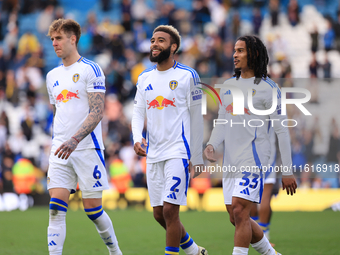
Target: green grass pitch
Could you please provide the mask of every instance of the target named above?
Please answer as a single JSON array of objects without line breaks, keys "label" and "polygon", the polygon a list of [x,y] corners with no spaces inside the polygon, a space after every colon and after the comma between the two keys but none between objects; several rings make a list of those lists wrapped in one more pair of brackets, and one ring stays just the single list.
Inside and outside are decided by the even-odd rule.
[{"label": "green grass pitch", "polygon": [[[340,212],[326,211],[322,212],[274,212],[271,229],[271,241],[276,244],[275,248],[284,255],[292,254],[297,255],[331,255],[340,254]],[[34,207],[26,211],[0,212],[0,255],[24,255],[28,254],[37,255],[48,254],[47,243],[48,207]],[[149,255],[164,254],[165,242],[165,232],[154,220],[151,212],[144,211],[127,210],[121,211],[107,211],[113,222],[120,246],[124,255]],[[188,232],[198,244],[207,248],[210,255],[221,255],[232,254],[234,229],[229,222],[227,212],[200,212],[193,211],[181,213],[181,219]],[[81,255],[108,254],[108,251],[97,233],[93,224],[87,217],[83,211],[71,211],[67,212],[67,234],[63,255]],[[257,254],[251,247],[249,255]],[[185,255],[182,250],[180,254]]]}]

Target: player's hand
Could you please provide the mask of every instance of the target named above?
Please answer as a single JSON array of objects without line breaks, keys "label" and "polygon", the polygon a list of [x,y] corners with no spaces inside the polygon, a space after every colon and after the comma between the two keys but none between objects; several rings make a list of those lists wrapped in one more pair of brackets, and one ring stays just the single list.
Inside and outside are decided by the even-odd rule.
[{"label": "player's hand", "polygon": [[[146,155],[146,150],[142,147],[141,143],[137,142],[136,144],[135,142],[134,149],[136,154],[140,156],[146,156],[147,154]],[[143,137],[142,139],[142,143],[144,147],[147,147],[147,144],[145,139]]]},{"label": "player's hand", "polygon": [[216,162],[217,159],[215,158],[215,154],[213,146],[209,144],[210,145],[207,145],[204,151],[204,154],[208,161],[209,160],[211,162]]},{"label": "player's hand", "polygon": [[58,148],[54,154],[56,156],[59,158],[67,160],[71,154],[76,148],[78,144],[78,142],[73,138],[71,138],[65,142]]},{"label": "player's hand", "polygon": [[203,172],[204,166],[203,164],[200,164],[193,166],[191,162],[189,164],[189,168],[192,174],[193,178],[196,178],[198,176]]},{"label": "player's hand", "polygon": [[289,194],[293,195],[295,192],[296,194],[297,184],[294,175],[290,175],[286,176],[283,175],[282,178],[282,187],[283,191],[285,188],[288,196]]}]

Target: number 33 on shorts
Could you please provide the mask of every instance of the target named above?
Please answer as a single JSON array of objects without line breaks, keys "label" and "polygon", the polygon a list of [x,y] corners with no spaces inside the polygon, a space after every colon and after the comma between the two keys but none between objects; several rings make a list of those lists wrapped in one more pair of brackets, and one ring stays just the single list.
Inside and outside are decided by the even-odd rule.
[{"label": "number 33 on shorts", "polygon": [[240,180],[238,183],[237,187],[234,191],[234,195],[236,192],[237,196],[243,197],[244,196],[248,197],[249,200],[257,202],[261,200],[263,189],[263,176],[262,172],[256,173],[246,172],[242,172],[243,177],[238,179]]}]

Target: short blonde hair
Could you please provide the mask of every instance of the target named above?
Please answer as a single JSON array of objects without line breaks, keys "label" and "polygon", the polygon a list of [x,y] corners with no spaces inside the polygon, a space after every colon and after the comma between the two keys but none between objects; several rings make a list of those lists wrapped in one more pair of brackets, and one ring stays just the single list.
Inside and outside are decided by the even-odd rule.
[{"label": "short blonde hair", "polygon": [[181,39],[181,37],[177,29],[174,27],[170,25],[160,25],[154,29],[153,34],[160,31],[163,32],[168,33],[170,36],[171,40],[171,44],[175,43],[176,45],[177,43],[177,47],[174,53],[174,54],[177,53],[180,47]]},{"label": "short blonde hair", "polygon": [[50,37],[53,32],[58,32],[58,33],[62,31],[69,36],[73,35],[72,34],[76,36],[76,45],[78,44],[81,34],[81,28],[79,24],[75,21],[71,19],[64,19],[60,18],[62,19],[54,20],[52,23],[49,28],[49,30],[47,36],[49,36]]}]

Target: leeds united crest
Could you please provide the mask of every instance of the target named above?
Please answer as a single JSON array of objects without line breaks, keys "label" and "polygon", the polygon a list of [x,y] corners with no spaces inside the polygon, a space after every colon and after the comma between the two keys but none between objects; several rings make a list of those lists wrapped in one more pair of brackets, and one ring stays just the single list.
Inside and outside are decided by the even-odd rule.
[{"label": "leeds united crest", "polygon": [[172,80],[171,82],[170,80],[169,86],[171,90],[173,90],[177,88],[178,84],[178,82],[174,80]]},{"label": "leeds united crest", "polygon": [[80,76],[77,72],[75,75],[74,73],[72,80],[73,78],[73,82],[75,82],[75,83],[79,80]]}]

